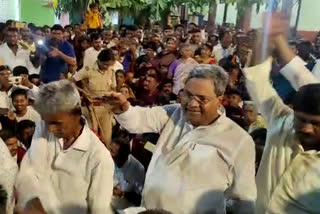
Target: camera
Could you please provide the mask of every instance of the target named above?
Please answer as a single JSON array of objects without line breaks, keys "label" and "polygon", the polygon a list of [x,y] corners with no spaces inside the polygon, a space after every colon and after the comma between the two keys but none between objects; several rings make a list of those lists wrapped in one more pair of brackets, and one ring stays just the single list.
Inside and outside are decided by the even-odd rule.
[{"label": "camera", "polygon": [[17,76],[10,76],[9,78],[9,82],[12,84],[18,85],[21,84],[22,78],[23,77]]}]

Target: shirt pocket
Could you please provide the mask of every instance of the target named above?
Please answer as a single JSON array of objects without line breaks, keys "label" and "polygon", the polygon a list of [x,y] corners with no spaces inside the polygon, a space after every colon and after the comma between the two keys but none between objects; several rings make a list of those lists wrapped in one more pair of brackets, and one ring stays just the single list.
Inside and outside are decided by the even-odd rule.
[{"label": "shirt pocket", "polygon": [[214,189],[219,189],[224,191],[228,185],[228,178],[229,166],[222,157],[222,156],[218,149],[212,146],[200,144],[195,144],[189,151],[189,153],[182,167],[184,168],[185,183],[187,184],[187,190],[194,190],[203,188]]}]

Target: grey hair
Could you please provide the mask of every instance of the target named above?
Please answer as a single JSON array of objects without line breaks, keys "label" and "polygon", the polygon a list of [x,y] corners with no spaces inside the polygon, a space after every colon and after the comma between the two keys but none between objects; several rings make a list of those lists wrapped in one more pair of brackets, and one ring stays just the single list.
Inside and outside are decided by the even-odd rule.
[{"label": "grey hair", "polygon": [[59,81],[52,82],[43,86],[40,90],[39,95],[36,100],[34,107],[38,111],[40,115],[45,114],[52,114],[58,112],[71,112],[81,101],[80,95],[74,84],[67,80],[61,80]]},{"label": "grey hair", "polygon": [[186,84],[190,79],[197,78],[208,79],[212,81],[214,85],[215,90],[215,94],[218,96],[222,96],[224,93],[228,84],[229,79],[229,75],[227,73],[222,67],[214,65],[201,65],[197,66],[191,71],[186,80]]},{"label": "grey hair", "polygon": [[258,111],[256,106],[254,102],[252,101],[245,101],[244,104],[244,108],[246,106],[250,106],[254,109],[253,110],[257,112]]}]

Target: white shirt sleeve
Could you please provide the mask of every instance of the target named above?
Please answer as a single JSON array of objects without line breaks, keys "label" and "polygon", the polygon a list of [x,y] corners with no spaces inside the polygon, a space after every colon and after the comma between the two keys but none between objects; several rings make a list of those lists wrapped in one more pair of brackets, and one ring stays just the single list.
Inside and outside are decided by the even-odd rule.
[{"label": "white shirt sleeve", "polygon": [[312,71],[312,72],[318,81],[319,79],[320,81],[320,59],[319,59],[315,61],[317,62],[316,63]]},{"label": "white shirt sleeve", "polygon": [[292,113],[292,111],[289,107],[285,105],[275,90],[272,86],[270,82],[269,75],[270,77],[272,58],[270,58],[262,64],[256,66],[245,69],[246,83],[247,88],[250,95],[258,110],[269,125],[275,120],[279,119],[278,118],[286,115]]},{"label": "white shirt sleeve", "polygon": [[0,139],[0,184],[6,192],[7,194],[7,202],[6,206],[7,212],[5,213],[11,214],[13,213],[15,201],[14,198],[14,187],[16,176],[18,171],[18,167],[17,164],[12,157],[7,147],[1,138]]},{"label": "white shirt sleeve", "polygon": [[83,67],[90,65],[89,64],[88,50],[88,48],[84,53],[83,63]]},{"label": "white shirt sleeve", "polygon": [[305,62],[299,57],[297,56],[293,59],[280,71],[286,78],[291,84],[293,88],[298,92],[299,88],[305,85],[315,83],[319,83],[319,79],[317,79],[305,66]]},{"label": "white shirt sleeve", "polygon": [[101,214],[112,214],[111,205],[111,200],[113,192],[113,177],[114,167],[113,162],[110,155],[103,157],[99,158],[99,161],[95,167],[92,171],[90,187],[88,193],[88,204],[90,213]]},{"label": "white shirt sleeve", "polygon": [[245,142],[241,142],[241,146],[237,156],[235,159],[235,163],[232,170],[233,178],[233,182],[231,188],[227,192],[230,198],[234,199],[236,202],[234,206],[238,214],[242,213],[245,214],[254,214],[254,204],[256,200],[257,195],[257,191],[255,181],[255,156],[252,154],[255,154],[255,146],[253,141],[250,137],[246,137]]},{"label": "white shirt sleeve", "polygon": [[168,114],[164,107],[159,107],[147,108],[136,106],[134,107],[130,106],[128,110],[124,113],[115,116],[116,119],[120,124],[123,127],[131,133],[137,133],[135,134],[152,132],[155,133],[160,133],[162,129],[167,122],[169,118]]}]

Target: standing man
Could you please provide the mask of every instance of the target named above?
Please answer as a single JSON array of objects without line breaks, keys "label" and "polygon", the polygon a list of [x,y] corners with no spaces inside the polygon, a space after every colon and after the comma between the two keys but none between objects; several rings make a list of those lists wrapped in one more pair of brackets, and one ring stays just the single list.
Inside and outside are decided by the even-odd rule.
[{"label": "standing man", "polygon": [[213,54],[212,54],[215,59],[216,63],[219,63],[221,59],[225,58],[233,54],[234,53],[234,49],[232,47],[232,35],[230,31],[224,31],[220,34],[220,38],[221,44],[216,45],[213,50]]},{"label": "standing man", "polygon": [[68,70],[68,66],[76,66],[76,62],[74,50],[71,44],[63,39],[63,34],[64,30],[61,25],[54,25],[51,29],[51,38],[38,47],[36,55],[33,60],[37,65],[41,64],[40,80],[44,83],[48,83],[54,81],[56,81],[60,79],[61,74],[65,74]]},{"label": "standing man", "polygon": [[0,60],[3,64],[4,65],[8,65],[10,69],[11,70],[12,70],[17,66],[23,66],[32,69],[34,68],[30,60],[30,52],[22,47],[19,43],[19,36],[18,29],[16,28],[8,28],[6,32],[6,43],[2,44],[0,47]]},{"label": "standing man", "polygon": [[18,207],[23,208],[31,200],[35,198],[39,198],[46,213],[62,213],[69,214],[73,213],[84,214],[90,213],[105,214],[111,214],[110,205],[113,187],[113,162],[110,153],[101,142],[97,136],[92,132],[84,118],[81,115],[80,96],[77,90],[72,83],[66,80],[62,80],[49,83],[42,88],[38,99],[35,104],[35,108],[40,114],[43,120],[37,125],[30,149],[29,149],[22,162],[16,185],[19,202]]},{"label": "standing man", "polygon": [[[253,55],[252,67],[246,70],[247,86],[249,94],[266,121],[268,125],[266,144],[261,161],[260,167],[257,174],[257,183],[258,195],[256,205],[256,214],[269,214],[282,213],[299,214],[320,213],[319,196],[320,182],[319,178],[320,170],[320,159],[319,155],[320,149],[320,85],[318,80],[314,77],[312,73],[305,68],[303,61],[294,54],[290,49],[284,36],[286,34],[285,29],[289,26],[289,22],[286,17],[275,13],[268,22],[268,38],[263,38],[261,34],[257,39]],[[261,48],[261,44],[266,41],[271,41],[270,45],[277,48],[281,57],[285,62],[289,62],[281,72],[298,91],[293,102],[293,110],[285,105],[271,84],[269,79],[272,66],[272,58],[269,56],[272,50],[263,56]]]},{"label": "standing man", "polygon": [[[116,89],[116,83],[115,72],[113,68],[115,61],[112,49],[105,49],[100,52],[97,62],[92,66],[87,66],[82,69],[73,76],[73,81],[76,82],[83,80],[85,80],[83,86],[84,89],[89,97],[91,98],[104,96],[105,94],[112,91]],[[110,145],[111,141],[112,127],[112,114],[109,108],[102,106],[95,102],[94,106],[90,106],[89,109],[91,113],[92,128],[98,132],[102,138],[102,140],[106,145]]]},{"label": "standing man", "polygon": [[91,41],[92,47],[88,48],[84,53],[83,67],[89,66],[93,66],[96,62],[97,61],[97,57],[101,51],[102,49],[102,44],[103,46],[101,35],[97,33],[95,33],[91,35]]},{"label": "standing man", "polygon": [[254,205],[256,197],[255,174],[255,150],[252,138],[239,126],[218,111],[226,87],[228,83],[228,75],[221,67],[210,65],[203,65],[195,68],[189,75],[187,79],[181,105],[173,105],[149,108],[138,107],[132,107],[122,94],[111,93],[107,96],[106,103],[111,104],[117,120],[125,129],[132,133],[161,133],[152,157],[146,176],[143,193],[142,206],[148,209],[164,209],[176,214],[184,214],[225,213],[226,198],[235,200],[235,213],[254,213]]}]

